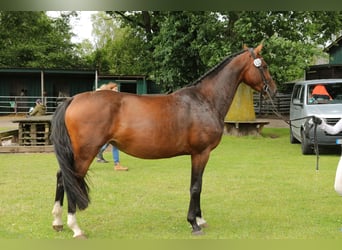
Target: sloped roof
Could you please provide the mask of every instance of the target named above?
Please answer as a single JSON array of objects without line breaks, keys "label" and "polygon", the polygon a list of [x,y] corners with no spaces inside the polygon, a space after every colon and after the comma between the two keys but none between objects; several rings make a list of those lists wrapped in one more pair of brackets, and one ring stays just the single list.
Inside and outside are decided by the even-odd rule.
[{"label": "sloped roof", "polygon": [[325,48],[325,51],[329,52],[330,50],[331,49],[335,47],[335,46],[339,46],[341,41],[342,41],[342,35],[339,37],[328,46]]}]

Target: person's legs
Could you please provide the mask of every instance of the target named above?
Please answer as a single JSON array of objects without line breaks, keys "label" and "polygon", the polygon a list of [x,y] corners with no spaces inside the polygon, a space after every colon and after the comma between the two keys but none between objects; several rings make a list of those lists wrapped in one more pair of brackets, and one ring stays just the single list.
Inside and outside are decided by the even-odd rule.
[{"label": "person's legs", "polygon": [[99,151],[99,153],[97,155],[97,162],[104,163],[108,163],[108,161],[104,159],[103,154],[104,150],[105,151],[109,144],[108,143],[104,145],[103,145]]},{"label": "person's legs", "polygon": [[129,169],[126,167],[121,166],[119,156],[119,150],[114,146],[112,146],[112,154],[114,162],[114,170],[119,171],[126,171]]},{"label": "person's legs", "polygon": [[114,164],[117,165],[120,163],[119,157],[119,153],[118,149],[114,146],[112,146],[112,153]]}]

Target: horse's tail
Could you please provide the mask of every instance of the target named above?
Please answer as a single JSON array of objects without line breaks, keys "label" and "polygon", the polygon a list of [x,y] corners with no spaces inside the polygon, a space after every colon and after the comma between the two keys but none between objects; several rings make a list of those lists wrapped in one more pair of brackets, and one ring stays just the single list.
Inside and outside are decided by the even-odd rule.
[{"label": "horse's tail", "polygon": [[86,209],[89,203],[89,188],[83,176],[80,176],[76,173],[75,168],[74,154],[72,148],[71,141],[66,127],[65,120],[65,113],[73,98],[69,98],[61,104],[57,108],[52,119],[52,126],[51,139],[54,146],[54,150],[62,173],[63,182],[65,191],[68,197],[68,201],[74,201],[77,207],[81,210]]}]

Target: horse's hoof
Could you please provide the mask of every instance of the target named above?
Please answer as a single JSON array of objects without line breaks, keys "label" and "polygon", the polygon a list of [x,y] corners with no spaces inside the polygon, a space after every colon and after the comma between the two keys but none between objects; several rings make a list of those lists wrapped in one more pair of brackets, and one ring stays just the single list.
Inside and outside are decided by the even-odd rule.
[{"label": "horse's hoof", "polygon": [[206,228],[209,227],[208,223],[204,222],[206,223],[200,224],[198,225],[202,228]]},{"label": "horse's hoof", "polygon": [[198,230],[194,231],[193,229],[192,234],[192,235],[196,236],[200,236],[205,234],[204,233],[202,230]]},{"label": "horse's hoof", "polygon": [[74,236],[74,239],[87,239],[87,237],[83,234],[79,234],[81,235]]},{"label": "horse's hoof", "polygon": [[63,229],[63,225],[53,225],[53,229],[58,232],[62,231]]}]

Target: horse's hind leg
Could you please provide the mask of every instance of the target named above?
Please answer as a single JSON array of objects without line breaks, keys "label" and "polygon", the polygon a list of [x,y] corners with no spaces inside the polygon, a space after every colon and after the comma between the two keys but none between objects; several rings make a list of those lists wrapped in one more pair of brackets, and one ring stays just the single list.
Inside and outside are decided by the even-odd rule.
[{"label": "horse's hind leg", "polygon": [[62,214],[62,210],[64,195],[64,188],[63,184],[62,175],[61,171],[58,171],[57,174],[57,181],[56,188],[55,203],[52,212],[54,219],[52,225],[53,225],[53,229],[57,231],[62,231],[63,229]]},{"label": "horse's hind leg", "polygon": [[74,238],[83,239],[87,238],[86,237],[78,225],[76,218],[76,206],[75,201],[68,197],[68,214],[67,223],[68,227],[72,230],[74,234],[73,235]]}]

